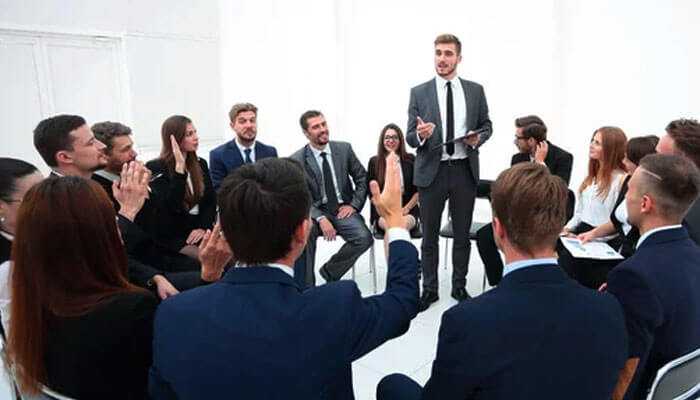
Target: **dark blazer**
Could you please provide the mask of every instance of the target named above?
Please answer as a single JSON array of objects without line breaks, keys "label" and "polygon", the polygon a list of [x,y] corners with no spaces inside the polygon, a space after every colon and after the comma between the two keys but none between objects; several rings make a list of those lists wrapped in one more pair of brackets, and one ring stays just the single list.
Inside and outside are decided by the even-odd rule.
[{"label": "dark blazer", "polygon": [[[413,182],[414,164],[415,158],[412,154],[408,154],[409,158],[408,160],[401,160],[401,166],[403,178],[403,183],[404,191],[402,195],[402,205],[405,205],[413,196],[417,192],[417,188]],[[377,180],[377,156],[372,156],[368,164],[367,184],[368,182],[367,192],[369,195],[369,183],[373,180]],[[370,224],[373,225],[380,218],[374,206],[370,201]],[[417,204],[410,212],[416,219],[418,222],[419,214],[419,208]]]},{"label": "dark blazer", "polygon": [[697,244],[700,245],[700,201],[696,200],[687,213],[683,221],[683,224],[687,230],[691,239]]},{"label": "dark blazer", "polygon": [[45,359],[48,387],[64,395],[78,399],[145,399],[147,394],[148,369],[152,358],[152,336],[153,318],[157,304],[154,296],[146,292],[117,294],[86,314],[78,317],[54,317],[49,320]]},{"label": "dark blazer", "polygon": [[193,229],[210,229],[214,223],[216,215],[216,193],[213,188],[206,161],[200,158],[199,159],[204,181],[204,193],[199,203],[199,215],[191,215],[183,203],[187,184],[187,174],[170,173],[160,158],[149,161],[146,165],[152,172],[154,176],[163,175],[151,182],[151,199],[155,208],[156,219],[155,226],[145,228],[148,232],[152,233],[157,241],[165,244],[170,248],[177,251],[185,245],[185,240]]},{"label": "dark blazer", "polygon": [[615,228],[622,241],[620,252],[626,258],[630,256],[634,253],[636,244],[640,236],[638,228],[632,225],[632,227],[629,233],[625,234],[622,226],[623,222],[618,220],[614,213],[620,205],[625,201],[625,197],[628,190],[629,181],[632,176],[628,174],[625,178],[621,186],[621,189],[612,212],[610,216],[610,220]]},{"label": "dark blazer", "polygon": [[[331,140],[328,144],[331,150],[331,156],[337,181],[342,197],[339,202],[350,205],[359,212],[362,210],[367,196],[367,173],[355,154],[350,143]],[[290,156],[290,158],[300,163],[305,170],[308,187],[312,197],[311,217],[315,219],[323,215],[320,209],[324,193],[323,176],[320,168],[308,144]]]},{"label": "dark blazer", "polygon": [[627,343],[622,309],[613,296],[588,290],[572,280],[556,265],[539,265],[516,270],[503,277],[499,286],[469,301],[460,303],[444,313],[440,329],[437,353],[431,376],[424,389],[423,398],[440,400],[465,399],[573,399],[589,400],[610,398],[620,370],[627,359],[625,349]]},{"label": "dark blazer", "polygon": [[0,235],[0,264],[1,264],[6,261],[10,260],[10,255],[12,246],[12,242],[5,238],[4,236]]},{"label": "dark blazer", "polygon": [[[244,157],[233,139],[217,147],[210,151],[209,162],[211,167],[210,174],[214,189],[218,190],[224,178],[232,171],[244,164]],[[254,148],[256,161],[265,158],[277,158],[277,151],[275,147],[264,144],[255,140]]]},{"label": "dark blazer", "polygon": [[[417,187],[426,187],[431,184],[437,173],[442,154],[442,149],[439,145],[444,142],[442,123],[437,94],[435,78],[411,89],[408,113],[408,124],[406,140],[410,146],[417,149],[415,167],[414,182]],[[492,124],[488,114],[488,107],[483,88],[480,84],[459,78],[466,98],[467,120],[467,131],[472,130],[487,129],[481,134],[481,138],[476,148],[467,148],[468,162],[475,185],[479,180],[479,170],[478,147],[492,136]],[[424,122],[431,122],[435,124],[435,129],[430,137],[421,146],[416,130],[418,115]]]},{"label": "dark blazer", "polygon": [[[417,311],[418,287],[416,274],[418,262],[416,248],[402,240],[391,242],[386,292],[382,294],[363,298],[355,283],[346,279],[303,291],[289,274],[271,267],[231,268],[220,282],[171,297],[162,303],[156,316],[154,335],[154,358],[150,376],[149,390],[153,399],[208,399],[229,398],[252,399],[353,399],[351,363],[388,340],[405,333]],[[184,323],[189,329],[181,329]]]},{"label": "dark blazer", "polygon": [[627,399],[641,399],[646,397],[647,390],[659,368],[668,362],[700,347],[700,248],[690,238],[685,227],[657,232],[651,235],[638,247],[634,255],[613,269],[608,276],[608,291],[616,296],[624,308],[629,338],[629,358],[640,358],[638,369],[626,395]]},{"label": "dark blazer", "polygon": [[[551,174],[561,177],[566,182],[567,186],[569,185],[573,161],[573,155],[559,147],[552,144],[551,142],[547,141],[549,147],[547,155],[544,161]],[[521,162],[530,162],[530,155],[527,153],[517,153],[512,156],[511,166]]]}]

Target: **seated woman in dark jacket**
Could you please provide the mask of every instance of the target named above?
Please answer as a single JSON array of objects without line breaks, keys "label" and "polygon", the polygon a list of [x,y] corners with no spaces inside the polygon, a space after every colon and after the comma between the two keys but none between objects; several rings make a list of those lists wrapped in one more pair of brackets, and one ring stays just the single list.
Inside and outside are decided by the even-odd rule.
[{"label": "seated woman in dark jacket", "polygon": [[95,182],[76,177],[63,177],[45,180],[28,191],[19,210],[13,254],[13,265],[10,278],[12,298],[7,353],[21,391],[34,396],[45,386],[66,396],[81,399],[142,399],[146,397],[148,369],[152,358],[152,325],[157,302],[153,295],[129,283],[127,279],[127,257],[118,233],[114,209],[104,190]]},{"label": "seated woman in dark jacket", "polygon": [[[383,188],[386,165],[386,158],[391,153],[396,154],[399,158],[401,165],[401,169],[402,181],[401,181],[403,213],[406,220],[406,226],[409,231],[413,229],[417,226],[419,216],[418,197],[417,187],[413,183],[414,162],[415,158],[413,155],[406,152],[404,136],[401,130],[397,125],[390,123],[383,128],[380,134],[377,151],[377,155],[372,157],[369,161],[368,166],[368,185],[372,180],[376,180],[381,188]],[[370,223],[373,228],[381,232],[384,232],[386,226],[383,218],[379,217],[374,205],[370,203]]]},{"label": "seated woman in dark jacket", "polygon": [[152,198],[156,211],[155,226],[145,228],[162,243],[175,250],[197,259],[197,246],[207,229],[211,229],[214,223],[216,212],[216,194],[213,188],[206,161],[197,156],[198,138],[196,129],[189,118],[179,115],[167,118],[161,127],[162,147],[160,157],[148,162],[147,166],[152,172],[154,178],[151,187],[153,191]]}]

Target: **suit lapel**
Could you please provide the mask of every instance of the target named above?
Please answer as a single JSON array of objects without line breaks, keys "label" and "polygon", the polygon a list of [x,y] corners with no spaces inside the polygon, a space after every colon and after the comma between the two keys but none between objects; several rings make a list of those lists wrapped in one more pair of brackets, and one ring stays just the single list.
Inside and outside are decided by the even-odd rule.
[{"label": "suit lapel", "polygon": [[231,161],[232,159],[232,163],[231,167],[233,168],[234,167],[243,165],[244,163],[241,153],[238,147],[235,143],[235,139],[229,142],[227,146],[229,151],[232,156]]},{"label": "suit lapel", "polygon": [[460,81],[465,99],[465,108],[467,113],[466,117],[466,121],[467,131],[471,126],[475,126],[477,124],[472,124],[471,120],[473,115],[476,115],[476,111],[474,109],[475,106],[473,96],[468,95],[468,87],[469,89],[468,82],[465,80],[460,78]]},{"label": "suit lapel", "polygon": [[316,160],[308,144],[305,147],[305,164],[307,169],[310,170],[316,182],[316,186],[320,192],[322,189],[322,174],[319,168]]},{"label": "suit lapel", "polygon": [[[344,186],[344,180],[348,173],[345,170],[343,161],[344,157],[339,148],[334,142],[329,142],[329,146],[331,147],[332,156],[334,170],[336,177],[338,188],[342,194],[343,190],[342,189]],[[339,199],[339,201],[343,202],[343,199]],[[342,155],[343,159],[340,159]]]},{"label": "suit lapel", "polygon": [[436,121],[436,130],[439,135],[440,143],[444,141],[442,133],[442,122],[439,101],[436,88],[436,77],[430,83],[427,88],[428,93],[428,97],[433,108],[432,112],[435,117]]}]

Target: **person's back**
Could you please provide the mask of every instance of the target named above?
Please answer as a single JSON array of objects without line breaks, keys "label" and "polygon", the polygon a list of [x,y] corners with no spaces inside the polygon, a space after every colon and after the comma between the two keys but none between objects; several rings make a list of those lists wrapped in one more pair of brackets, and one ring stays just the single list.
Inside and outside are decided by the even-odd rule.
[{"label": "person's back", "polygon": [[386,290],[384,294],[363,298],[354,281],[342,281],[303,291],[294,280],[292,265],[304,248],[310,228],[308,213],[310,201],[303,172],[298,164],[288,159],[266,159],[239,168],[224,181],[219,196],[221,223],[226,238],[236,237],[229,243],[233,252],[244,265],[229,270],[219,283],[182,293],[162,303],[156,317],[154,332],[154,362],[151,370],[150,393],[154,399],[247,398],[324,399],[353,399],[351,362],[388,340],[405,332],[417,311],[418,294],[417,271],[417,251],[408,241],[408,231],[396,228],[402,220],[398,161],[392,166],[395,206],[387,233],[391,243]]},{"label": "person's back", "polygon": [[[478,399],[606,399],[617,379],[617,374],[625,360],[626,337],[621,307],[611,295],[597,293],[581,286],[569,278],[560,267],[555,265],[540,265],[511,272],[504,277],[499,286],[469,302],[461,303],[443,314],[441,337],[445,344],[433,365],[433,378],[425,386],[425,399],[457,398],[461,395],[478,394]],[[438,373],[447,369],[450,373]]]},{"label": "person's back", "polygon": [[153,318],[157,304],[156,298],[150,293],[144,291],[115,295],[86,314],[79,317],[55,317],[50,320],[45,357],[47,376],[46,386],[59,393],[78,399],[143,399],[146,393],[148,368],[151,362],[151,344]]}]

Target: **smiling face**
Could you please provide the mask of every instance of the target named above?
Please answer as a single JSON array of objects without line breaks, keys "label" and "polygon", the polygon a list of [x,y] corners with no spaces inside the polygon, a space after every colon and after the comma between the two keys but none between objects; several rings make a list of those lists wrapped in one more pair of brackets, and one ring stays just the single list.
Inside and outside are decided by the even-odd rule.
[{"label": "smiling face", "polygon": [[435,45],[434,63],[437,75],[448,80],[452,79],[456,74],[457,65],[461,62],[461,56],[457,51],[457,46],[453,43],[439,43]]},{"label": "smiling face", "polygon": [[304,132],[309,141],[314,147],[321,148],[328,144],[329,140],[329,132],[326,121],[323,115],[307,118],[308,127]]},{"label": "smiling face", "polygon": [[383,140],[383,144],[386,151],[390,153],[396,152],[399,147],[400,143],[400,139],[399,135],[397,131],[393,129],[388,129],[384,134]]},{"label": "smiling face", "polygon": [[92,131],[89,126],[85,124],[69,133],[72,139],[72,150],[62,150],[56,153],[56,158],[59,166],[68,164],[80,171],[87,172],[95,171],[104,167],[107,163],[107,159],[104,154],[105,144],[96,139]]}]

